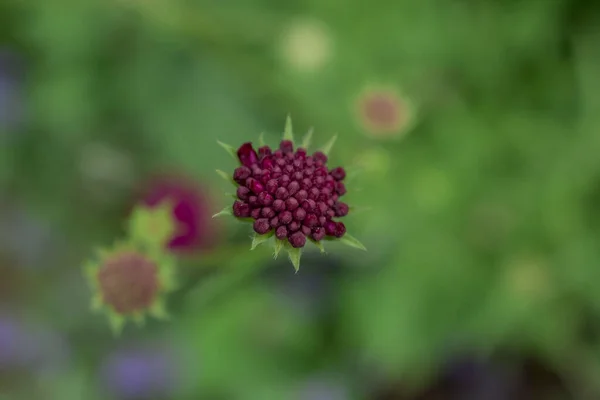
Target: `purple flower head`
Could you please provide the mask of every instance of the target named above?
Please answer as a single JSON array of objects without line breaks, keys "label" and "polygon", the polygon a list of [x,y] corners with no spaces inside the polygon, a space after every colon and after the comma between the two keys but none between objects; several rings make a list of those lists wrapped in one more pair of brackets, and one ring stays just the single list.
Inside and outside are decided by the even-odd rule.
[{"label": "purple flower head", "polygon": [[171,398],[177,387],[178,380],[177,365],[174,355],[171,351],[161,347],[156,348],[147,346],[145,347],[134,347],[119,350],[108,356],[102,367],[101,374],[102,384],[105,390],[113,395],[116,399],[125,400],[139,400],[161,398]]},{"label": "purple flower head", "polygon": [[[171,251],[178,253],[188,253],[209,248],[214,245],[218,235],[216,225],[212,222],[210,214],[211,204],[210,196],[207,190],[192,180],[184,177],[168,175],[158,177],[151,180],[145,191],[144,203],[149,206],[156,206],[167,200],[174,201],[173,216],[177,222],[178,228],[176,233],[170,241],[168,246]],[[245,193],[240,192],[241,197],[245,197]]]},{"label": "purple flower head", "polygon": [[0,315],[0,371],[9,368],[13,368],[16,366],[20,366],[24,361],[23,353],[24,347],[24,331],[22,326],[19,321],[7,315]]},{"label": "purple flower head", "polygon": [[[340,238],[345,235],[345,226],[340,222],[333,221],[332,217],[342,217],[348,215],[349,207],[338,199],[345,194],[346,190],[342,182],[346,175],[343,168],[337,167],[330,170],[327,167],[327,156],[319,151],[309,156],[303,148],[294,149],[293,143],[289,140],[282,140],[278,149],[274,150],[264,145],[257,154],[251,143],[245,143],[236,151],[242,165],[234,171],[233,179],[240,185],[237,190],[238,200],[234,202],[233,213],[236,217],[245,218],[251,217],[255,220],[253,225],[256,233],[263,235],[273,230],[280,239],[286,238],[292,247],[299,248],[304,247],[308,238],[317,241],[322,240],[325,235]],[[253,193],[256,197],[255,201],[249,194]],[[335,228],[326,229],[330,225]]]},{"label": "purple flower head", "polygon": [[360,95],[357,102],[357,114],[361,124],[366,131],[374,137],[383,138],[393,136],[405,132],[414,121],[412,107],[409,101],[392,88],[382,87],[370,88]]}]

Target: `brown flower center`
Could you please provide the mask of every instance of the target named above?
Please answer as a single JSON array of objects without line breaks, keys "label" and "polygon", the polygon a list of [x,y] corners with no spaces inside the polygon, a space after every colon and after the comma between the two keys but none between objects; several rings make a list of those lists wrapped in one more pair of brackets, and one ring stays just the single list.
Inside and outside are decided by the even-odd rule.
[{"label": "brown flower center", "polygon": [[110,305],[118,314],[131,314],[149,308],[155,298],[159,288],[156,264],[145,256],[132,251],[117,253],[106,261],[98,273],[98,279],[104,303]]}]

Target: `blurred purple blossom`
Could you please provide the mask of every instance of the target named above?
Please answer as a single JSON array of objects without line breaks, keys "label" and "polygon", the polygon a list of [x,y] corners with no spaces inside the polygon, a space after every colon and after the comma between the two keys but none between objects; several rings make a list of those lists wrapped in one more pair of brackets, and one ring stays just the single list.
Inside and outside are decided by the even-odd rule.
[{"label": "blurred purple blossom", "polygon": [[22,365],[24,361],[22,351],[24,347],[23,338],[23,329],[20,322],[8,315],[2,314],[0,317],[0,370],[10,369]]},{"label": "blurred purple blossom", "polygon": [[22,70],[22,66],[15,54],[6,49],[0,49],[0,131],[16,129],[22,120],[22,95],[21,90]]},{"label": "blurred purple blossom", "polygon": [[177,387],[179,376],[177,372],[177,364],[175,354],[171,351],[163,347],[139,346],[134,346],[130,348],[121,349],[108,356],[102,367],[101,378],[105,389],[118,399],[128,400],[132,399],[139,400],[143,399],[170,398]]}]

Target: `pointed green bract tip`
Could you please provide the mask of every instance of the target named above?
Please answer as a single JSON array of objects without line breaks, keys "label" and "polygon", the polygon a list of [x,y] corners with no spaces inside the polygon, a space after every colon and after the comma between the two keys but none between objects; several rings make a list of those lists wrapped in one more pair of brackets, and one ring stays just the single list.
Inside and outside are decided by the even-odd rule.
[{"label": "pointed green bract tip", "polygon": [[115,336],[120,336],[121,333],[125,324],[125,318],[115,313],[111,313],[109,317],[109,323],[112,331]]},{"label": "pointed green bract tip", "polygon": [[291,116],[288,114],[286,121],[283,137],[283,140],[288,140],[294,142],[294,138],[293,133]]},{"label": "pointed green bract tip", "polygon": [[321,149],[321,153],[322,151],[325,155],[329,155],[336,141],[337,141],[338,135],[336,133]]},{"label": "pointed green bract tip", "polygon": [[274,259],[277,259],[279,254],[284,246],[284,241],[279,239],[275,239],[274,250]]},{"label": "pointed green bract tip", "polygon": [[221,217],[219,216],[233,215],[231,207],[227,207],[225,208],[219,212],[213,215],[212,218]]},{"label": "pointed green bract tip", "polygon": [[226,181],[231,184],[236,188],[237,188],[238,184],[234,181],[232,176],[221,170],[217,169],[216,172],[218,175]]},{"label": "pointed green bract tip", "polygon": [[259,136],[258,142],[261,147],[266,145],[264,144],[266,144],[264,140],[264,132],[261,132]]},{"label": "pointed green bract tip", "polygon": [[167,200],[154,207],[150,207],[143,205],[139,205],[134,211],[128,222],[127,229],[129,237],[135,241],[148,244],[154,246],[162,247],[176,232],[176,224],[173,215],[173,203]]},{"label": "pointed green bract tip", "polygon": [[296,273],[298,273],[300,266],[300,261],[302,253],[302,249],[300,248],[295,248],[290,245],[287,246],[288,256],[291,262],[294,267]]},{"label": "pointed green bract tip", "polygon": [[254,250],[256,247],[270,239],[273,236],[274,232],[272,231],[268,233],[263,235],[260,235],[256,233],[254,234],[251,247],[251,250]]},{"label": "pointed green bract tip", "polygon": [[238,161],[237,150],[233,147],[232,146],[217,140],[217,143],[223,148],[231,155],[234,160]]},{"label": "pointed green bract tip", "polygon": [[314,129],[312,127],[306,134],[303,139],[301,146],[302,148],[307,149],[310,147],[312,139]]},{"label": "pointed green bract tip", "polygon": [[348,246],[367,251],[366,247],[357,239],[351,235],[346,232],[342,238],[338,239],[339,242]]}]

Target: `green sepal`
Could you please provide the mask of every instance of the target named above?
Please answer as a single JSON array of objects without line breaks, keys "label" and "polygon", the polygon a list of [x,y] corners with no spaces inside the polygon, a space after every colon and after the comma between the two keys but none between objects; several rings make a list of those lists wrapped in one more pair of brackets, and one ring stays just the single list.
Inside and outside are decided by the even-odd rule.
[{"label": "green sepal", "polygon": [[371,211],[373,209],[372,207],[360,206],[350,206],[348,216],[367,211]]},{"label": "green sepal", "polygon": [[302,142],[300,147],[301,147],[307,150],[311,144],[313,133],[314,129],[312,127],[305,135]]},{"label": "green sepal", "polygon": [[237,189],[238,185],[235,181],[232,176],[221,170],[217,169],[216,171],[219,176],[220,176],[229,183],[233,184]]},{"label": "green sepal", "polygon": [[247,217],[235,217],[238,222],[247,223],[254,223],[255,220],[253,218]]},{"label": "green sepal", "polygon": [[237,150],[233,147],[232,146],[217,140],[217,143],[227,151],[232,157],[235,160],[239,162],[239,159],[237,154]]},{"label": "green sepal", "polygon": [[295,248],[288,244],[286,246],[288,252],[288,256],[294,267],[296,273],[298,273],[300,266],[300,261],[302,253],[302,249],[300,248]]},{"label": "green sepal", "polygon": [[349,246],[352,247],[366,251],[367,251],[366,247],[357,239],[351,235],[347,233],[345,233],[342,237],[338,239],[339,242]]},{"label": "green sepal", "polygon": [[259,136],[258,142],[260,147],[265,146],[264,135],[265,135],[264,132],[261,132]]},{"label": "green sepal", "polygon": [[232,193],[225,193],[226,196],[229,197],[233,198],[234,200],[238,200],[238,198],[236,194]]},{"label": "green sepal", "polygon": [[291,116],[288,114],[283,135],[283,140],[288,140],[294,142],[294,138],[293,133]]},{"label": "green sepal", "polygon": [[143,243],[153,246],[158,246],[162,247],[175,233],[177,228],[173,216],[173,205],[171,201],[167,200],[157,206],[153,207],[142,205],[138,205],[134,210],[127,224],[126,230],[130,238],[136,242]]},{"label": "green sepal", "polygon": [[256,233],[254,234],[252,244],[251,246],[251,250],[253,250],[259,245],[265,242],[271,238],[274,234],[274,230],[272,230],[264,235],[260,235]]},{"label": "green sepal", "polygon": [[232,210],[230,206],[226,207],[224,209],[217,213],[212,216],[212,218],[221,217],[219,216],[229,215],[229,216],[233,215],[232,212]]},{"label": "green sepal", "polygon": [[320,241],[318,242],[313,239],[309,238],[310,241],[319,249],[321,253],[326,253],[325,249],[324,248],[323,243]]},{"label": "green sepal", "polygon": [[280,252],[284,246],[286,241],[275,238],[274,245],[274,253],[273,255],[274,259],[277,259]]},{"label": "green sepal", "polygon": [[163,300],[158,300],[150,307],[149,312],[150,315],[160,320],[166,320],[170,319],[170,317],[167,311]]},{"label": "green sepal", "polygon": [[319,150],[326,155],[328,155],[332,149],[336,141],[337,141],[338,135],[336,134]]},{"label": "green sepal", "polygon": [[115,336],[120,336],[120,333],[121,334],[126,321],[124,316],[118,314],[112,311],[109,315],[108,320],[109,318],[109,324],[112,331]]}]

